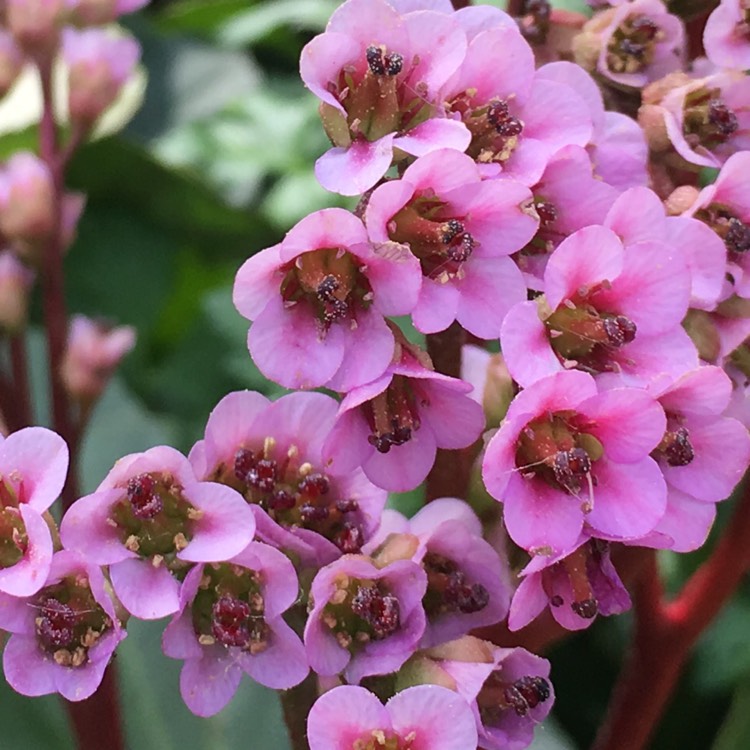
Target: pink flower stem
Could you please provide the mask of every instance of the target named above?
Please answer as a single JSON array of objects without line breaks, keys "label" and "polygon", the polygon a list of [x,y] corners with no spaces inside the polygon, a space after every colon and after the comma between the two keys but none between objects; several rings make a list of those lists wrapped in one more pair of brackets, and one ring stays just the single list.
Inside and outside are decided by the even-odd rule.
[{"label": "pink flower stem", "polygon": [[21,427],[33,425],[33,418],[32,407],[29,389],[29,379],[26,340],[26,332],[21,332],[10,338],[10,349],[13,378],[13,388],[19,422]]},{"label": "pink flower stem", "polygon": [[708,560],[693,574],[677,597],[671,601],[665,601],[655,553],[650,551],[648,560],[634,592],[635,624],[633,643],[611,698],[606,718],[593,745],[593,750],[643,750],[647,745],[662,716],[693,647],[700,636],[731,597],[750,568],[750,482],[746,479],[743,494],[731,520]]},{"label": "pink flower stem", "polygon": [[[71,152],[60,150],[53,106],[52,60],[45,60],[38,63],[44,105],[40,126],[40,154],[52,174],[55,194],[54,229],[45,247],[42,272],[43,286],[43,311],[46,331],[54,429],[68,442],[70,453],[70,471],[62,494],[63,510],[67,510],[77,497],[77,444],[78,430],[73,420],[71,406],[61,379],[61,368],[66,346],[68,323],[65,296],[63,263],[62,208],[64,193],[64,169]],[[65,703],[76,734],[79,750],[125,750],[119,706],[115,664],[108,667],[99,689],[86,701]]]},{"label": "pink flower stem", "polygon": [[[471,447],[460,451],[438,450],[435,463],[426,480],[426,492],[428,501],[440,497],[465,497],[469,482],[469,476],[474,457]],[[455,322],[443,332],[427,335],[427,348],[436,371],[454,377],[460,377],[462,346],[465,340],[465,331]]]},{"label": "pink flower stem", "polygon": [[65,297],[63,265],[62,222],[62,206],[64,186],[63,165],[59,157],[58,137],[53,105],[52,60],[45,60],[38,63],[44,105],[40,128],[40,154],[52,174],[55,193],[55,206],[54,229],[44,249],[44,259],[42,271],[43,289],[43,310],[47,340],[49,373],[52,401],[53,428],[65,439],[71,449],[70,470],[62,495],[63,509],[67,509],[77,497],[77,457],[74,452],[75,428],[72,419],[70,404],[61,377],[61,367],[65,351],[68,325]]}]

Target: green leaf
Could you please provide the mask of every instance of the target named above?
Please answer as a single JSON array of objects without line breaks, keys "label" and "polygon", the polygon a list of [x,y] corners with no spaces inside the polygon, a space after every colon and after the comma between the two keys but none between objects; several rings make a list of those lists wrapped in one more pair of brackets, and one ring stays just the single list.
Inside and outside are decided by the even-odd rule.
[{"label": "green leaf", "polygon": [[179,2],[174,2],[164,8],[160,13],[156,21],[159,28],[165,31],[188,33],[206,37],[213,37],[217,30],[237,13],[246,9],[250,3],[249,0],[212,0],[208,3],[204,0],[183,0]]}]

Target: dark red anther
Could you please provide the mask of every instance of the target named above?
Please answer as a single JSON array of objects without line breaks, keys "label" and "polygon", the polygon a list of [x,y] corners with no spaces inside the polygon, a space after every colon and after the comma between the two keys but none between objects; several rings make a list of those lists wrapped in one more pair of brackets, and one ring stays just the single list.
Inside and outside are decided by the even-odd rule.
[{"label": "dark red anther", "polygon": [[582,601],[572,602],[571,608],[575,614],[584,619],[593,619],[598,613],[598,603],[596,599],[591,598]]},{"label": "dark red anther", "polygon": [[567,451],[558,451],[555,455],[552,467],[555,479],[559,485],[571,494],[576,495],[580,492],[583,482],[591,471],[591,459],[584,449],[577,447]]},{"label": "dark red anther", "polygon": [[508,138],[517,136],[521,134],[523,130],[523,124],[517,117],[510,116],[502,123],[496,127],[497,132],[502,136]]},{"label": "dark red anther", "polygon": [[390,52],[385,57],[385,74],[391,77],[399,74],[403,68],[403,56],[396,52]]},{"label": "dark red anther", "polygon": [[334,293],[340,286],[340,283],[334,275],[328,274],[319,284],[316,292],[319,299],[325,302],[331,302],[335,300]]},{"label": "dark red anther", "polygon": [[732,216],[728,223],[728,229],[725,235],[724,239],[727,249],[731,252],[742,254],[750,251],[750,227],[737,218]]},{"label": "dark red anther", "polygon": [[289,510],[295,507],[296,503],[296,497],[291,493],[282,489],[278,489],[272,493],[266,502],[267,502],[268,509],[275,511]]},{"label": "dark red anther", "polygon": [[343,514],[353,512],[359,510],[359,505],[357,501],[353,499],[341,499],[336,502],[336,508],[339,512]]},{"label": "dark red anther", "polygon": [[315,498],[327,494],[330,490],[330,482],[327,476],[321,473],[311,473],[303,478],[298,487],[299,492],[311,498]]},{"label": "dark red anther", "polygon": [[604,328],[609,344],[614,347],[619,347],[631,342],[634,340],[637,330],[635,323],[625,316],[620,315],[613,318],[604,318]]},{"label": "dark red anther", "polygon": [[463,573],[458,571],[449,574],[448,584],[444,593],[444,598],[447,604],[461,612],[467,614],[478,612],[484,609],[489,602],[489,592],[482,584],[467,584]]},{"label": "dark red anther", "polygon": [[469,259],[475,246],[475,242],[471,234],[465,232],[461,237],[459,242],[453,244],[448,248],[447,253],[448,257],[453,261],[457,263],[462,263]]},{"label": "dark red anther", "polygon": [[234,459],[234,474],[236,478],[245,483],[248,474],[256,465],[256,458],[253,451],[241,448],[236,451]]},{"label": "dark red anther", "polygon": [[372,45],[366,49],[366,58],[369,68],[373,75],[380,76],[387,76],[392,77],[397,75],[403,70],[403,56],[396,52],[390,52],[386,54],[382,47]]},{"label": "dark red anther", "polygon": [[253,468],[248,471],[245,480],[248,484],[257,489],[264,492],[272,492],[278,479],[278,466],[276,461],[268,459],[262,459],[257,462]]},{"label": "dark red anther", "polygon": [[724,142],[736,132],[739,126],[738,120],[734,112],[725,104],[719,99],[713,99],[709,102],[708,109],[708,118],[709,122],[717,131],[713,136],[721,142]]},{"label": "dark red anther", "polygon": [[352,523],[346,522],[340,531],[336,533],[333,542],[345,554],[351,554],[359,552],[364,543],[364,535],[360,526]]},{"label": "dark red anther", "polygon": [[558,607],[562,606],[564,602],[563,598],[559,595],[553,595],[550,599],[550,605],[554,607]]},{"label": "dark red anther", "polygon": [[137,518],[144,519],[149,519],[153,518],[161,512],[163,508],[163,503],[156,489],[158,483],[150,475],[145,473],[129,479],[127,487],[127,497],[132,507],[133,513]]},{"label": "dark red anther", "polygon": [[374,639],[383,639],[395,632],[400,627],[400,611],[398,599],[390,594],[383,594],[375,587],[360,586],[352,600],[352,611],[368,624],[372,629]]},{"label": "dark red anther", "polygon": [[318,506],[310,504],[305,504],[300,507],[300,515],[303,523],[319,523],[327,520],[329,516],[329,508],[326,506]]},{"label": "dark red anther", "polygon": [[395,425],[393,431],[390,435],[390,441],[392,445],[400,446],[411,440],[412,434],[412,429],[408,426]]},{"label": "dark red anther", "polygon": [[248,603],[229,595],[222,595],[214,604],[212,608],[212,633],[216,640],[226,646],[243,647],[247,645],[250,639],[250,631],[249,624],[252,613]]},{"label": "dark red anther", "polygon": [[451,242],[465,231],[464,224],[460,221],[456,219],[451,219],[445,223],[441,239],[444,244],[450,244]]},{"label": "dark red anther", "polygon": [[71,646],[75,639],[74,629],[79,620],[79,614],[70,606],[59,601],[53,597],[49,597],[41,601],[39,607],[41,615],[35,619],[37,635],[46,649],[54,650]]},{"label": "dark red anther", "polygon": [[663,440],[661,445],[663,453],[669,465],[674,467],[685,466],[691,463],[695,456],[694,449],[690,440],[688,429],[681,427],[674,431],[667,432]]},{"label": "dark red anther", "polygon": [[538,705],[547,701],[551,694],[550,686],[547,680],[538,676],[524,676],[512,684],[523,697],[526,702],[529,709],[533,709]]},{"label": "dark red anther", "polygon": [[558,211],[554,204],[547,201],[542,200],[535,203],[535,208],[539,217],[541,226],[544,227],[548,226],[556,221],[558,217]]},{"label": "dark red anther", "polygon": [[368,436],[368,442],[375,447],[377,451],[384,454],[389,452],[391,447],[394,443],[391,434],[387,433],[382,435],[372,434]]},{"label": "dark red anther", "polygon": [[497,128],[500,124],[506,120],[509,115],[509,108],[507,102],[502,100],[491,102],[488,108],[487,115],[488,122]]}]

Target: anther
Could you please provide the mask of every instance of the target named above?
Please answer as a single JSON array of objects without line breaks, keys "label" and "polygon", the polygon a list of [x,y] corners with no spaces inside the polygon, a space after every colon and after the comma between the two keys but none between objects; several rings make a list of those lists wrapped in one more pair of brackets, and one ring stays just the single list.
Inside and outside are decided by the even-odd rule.
[{"label": "anther", "polygon": [[388,637],[400,627],[400,611],[398,599],[390,594],[383,594],[374,586],[360,586],[351,603],[352,611],[368,624],[373,629],[373,639],[382,639]]},{"label": "anther", "polygon": [[325,474],[317,473],[309,473],[298,485],[299,492],[309,497],[314,498],[327,494],[330,490],[330,482]]},{"label": "anther", "polygon": [[716,130],[714,137],[721,142],[724,142],[736,132],[739,126],[738,120],[734,112],[725,104],[719,99],[710,99],[708,107],[708,118],[709,122]]},{"label": "anther", "polygon": [[614,347],[619,347],[631,342],[634,340],[637,330],[636,324],[627,317],[620,315],[613,318],[604,318],[604,328],[609,344]]},{"label": "anther", "polygon": [[133,514],[138,518],[143,519],[149,519],[153,518],[161,512],[163,508],[163,503],[156,489],[157,482],[148,474],[145,473],[129,479],[127,487],[127,497],[132,507]]},{"label": "anther", "polygon": [[226,646],[243,647],[247,645],[249,640],[249,633],[248,622],[252,613],[248,603],[229,595],[223,595],[215,602],[212,608],[212,620],[211,629],[214,636],[219,642]]},{"label": "anther", "polygon": [[724,238],[725,244],[729,251],[742,254],[750,251],[750,228],[738,218],[733,217],[729,219],[727,231]]},{"label": "anther", "polygon": [[660,446],[668,464],[674,467],[686,466],[692,462],[695,456],[694,449],[690,440],[688,429],[681,427],[676,430],[667,432],[664,437]]},{"label": "anther", "polygon": [[596,599],[590,598],[585,600],[573,602],[571,608],[575,614],[584,619],[593,619],[598,613],[598,603]]},{"label": "anther", "polygon": [[35,620],[37,634],[43,645],[50,650],[69,647],[74,641],[75,637],[74,629],[79,619],[78,613],[70,606],[59,601],[53,597],[48,597],[41,602],[40,608],[42,615]]},{"label": "anther", "polygon": [[346,522],[340,531],[336,533],[333,542],[345,554],[351,554],[359,552],[364,542],[364,535],[361,528],[357,525],[352,523]]},{"label": "anther", "polygon": [[256,459],[253,452],[243,448],[239,448],[235,454],[234,461],[234,474],[236,478],[245,483],[248,474],[256,465]]},{"label": "anther", "polygon": [[248,484],[261,491],[266,492],[270,492],[274,489],[275,485],[278,480],[278,467],[276,461],[268,459],[261,459],[247,473],[245,480]]},{"label": "anther", "polygon": [[558,211],[554,204],[543,200],[535,203],[534,206],[539,217],[540,223],[543,227],[548,226],[556,221],[558,217]]},{"label": "anther", "polygon": [[524,716],[533,708],[549,699],[551,692],[549,684],[544,678],[536,676],[526,676],[517,680],[505,689],[504,696],[509,705],[513,708],[517,715]]},{"label": "anther", "polygon": [[552,468],[556,482],[571,494],[576,495],[580,492],[583,480],[590,474],[592,466],[588,453],[582,448],[577,447],[567,451],[559,451],[555,454]]}]

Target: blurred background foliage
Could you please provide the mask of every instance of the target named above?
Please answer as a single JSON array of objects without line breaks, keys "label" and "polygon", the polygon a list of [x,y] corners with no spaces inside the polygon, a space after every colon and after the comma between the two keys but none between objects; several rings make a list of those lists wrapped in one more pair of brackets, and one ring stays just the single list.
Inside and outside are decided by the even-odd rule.
[{"label": "blurred background foliage", "polygon": [[[313,177],[313,161],[327,146],[313,99],[298,80],[298,59],[302,45],[322,28],[338,2],[331,0],[155,0],[146,12],[124,19],[124,25],[141,40],[148,85],[142,107],[121,132],[85,146],[73,161],[68,184],[88,193],[88,205],[65,266],[70,310],[138,327],[138,343],[96,409],[82,450],[83,489],[92,491],[119,456],[166,442],[186,452],[201,435],[208,413],[225,393],[247,387],[274,397],[282,390],[262,377],[251,362],[245,344],[247,325],[230,303],[233,277],[244,258],[279,240],[292,224],[312,210],[347,202],[322,190]],[[192,716],[181,702],[178,689],[179,664],[160,655],[161,623],[133,623],[118,656],[128,745],[133,750],[287,750],[277,695],[245,680],[233,703],[218,716],[207,721]],[[747,586],[704,636],[654,744],[658,750],[741,750],[750,745],[750,590]],[[535,750],[570,750],[587,747],[600,721],[626,645],[631,623],[627,616],[597,623],[583,635],[574,635],[551,652],[557,700],[554,719],[538,732]],[[55,697],[29,700],[16,695],[0,680],[0,716],[3,750],[74,750],[64,708]],[[39,423],[47,422],[44,350],[37,312],[30,342]],[[686,556],[664,555],[670,587],[677,588],[707,552]],[[32,131],[1,132],[0,155],[32,142]],[[405,508],[416,509],[418,496],[400,499]],[[582,0],[568,0],[565,7],[581,9]]]}]

